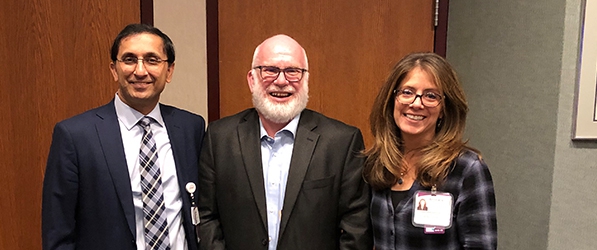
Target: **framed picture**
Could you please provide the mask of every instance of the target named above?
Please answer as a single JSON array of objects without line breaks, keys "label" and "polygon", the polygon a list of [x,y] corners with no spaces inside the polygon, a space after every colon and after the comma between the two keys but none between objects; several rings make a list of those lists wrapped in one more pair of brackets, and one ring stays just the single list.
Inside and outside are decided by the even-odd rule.
[{"label": "framed picture", "polygon": [[580,58],[577,92],[576,95],[576,104],[574,128],[572,139],[577,140],[597,140],[597,0],[585,0],[584,18],[582,25],[581,46],[579,58]]}]

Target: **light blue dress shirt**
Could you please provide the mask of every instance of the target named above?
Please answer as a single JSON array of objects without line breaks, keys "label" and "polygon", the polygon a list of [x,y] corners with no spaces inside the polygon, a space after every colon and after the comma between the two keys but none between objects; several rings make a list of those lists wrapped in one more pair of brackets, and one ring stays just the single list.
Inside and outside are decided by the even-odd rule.
[{"label": "light blue dress shirt", "polygon": [[268,136],[260,120],[260,131],[261,145],[262,165],[263,169],[266,198],[267,218],[269,241],[269,250],[276,250],[278,241],[279,231],[286,186],[295,138],[300,114],[282,129],[276,133],[274,138]]}]

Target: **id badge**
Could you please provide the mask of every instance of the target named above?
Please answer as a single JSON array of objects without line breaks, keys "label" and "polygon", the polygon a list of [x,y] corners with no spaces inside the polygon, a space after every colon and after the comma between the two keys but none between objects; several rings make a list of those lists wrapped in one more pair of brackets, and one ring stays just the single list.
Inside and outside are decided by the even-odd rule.
[{"label": "id badge", "polygon": [[413,213],[412,224],[416,227],[425,228],[424,232],[427,234],[443,234],[445,229],[451,228],[452,223],[452,213],[453,197],[450,193],[433,191],[416,191],[413,198]]},{"label": "id badge", "polygon": [[196,206],[192,206],[194,207],[191,207],[191,212],[192,224],[196,226],[197,225],[200,223],[200,217],[198,209]]}]

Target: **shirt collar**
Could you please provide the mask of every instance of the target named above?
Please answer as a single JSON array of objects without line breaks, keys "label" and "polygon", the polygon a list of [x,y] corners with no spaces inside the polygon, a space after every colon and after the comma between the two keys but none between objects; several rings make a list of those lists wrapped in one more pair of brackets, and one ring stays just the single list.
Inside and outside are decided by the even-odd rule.
[{"label": "shirt collar", "polygon": [[116,92],[114,103],[117,116],[119,120],[129,131],[135,127],[141,119],[145,116],[152,117],[159,126],[163,127],[164,125],[163,119],[161,113],[159,104],[155,106],[153,110],[148,114],[144,115],[126,104],[122,101]]},{"label": "shirt collar", "polygon": [[[292,119],[286,126],[276,133],[276,134],[282,131],[287,131],[291,133],[294,138],[296,138],[296,132],[298,127],[298,123],[301,115],[301,113],[300,113]],[[262,123],[261,119],[259,119],[260,131],[260,138],[262,139],[268,135]]]}]

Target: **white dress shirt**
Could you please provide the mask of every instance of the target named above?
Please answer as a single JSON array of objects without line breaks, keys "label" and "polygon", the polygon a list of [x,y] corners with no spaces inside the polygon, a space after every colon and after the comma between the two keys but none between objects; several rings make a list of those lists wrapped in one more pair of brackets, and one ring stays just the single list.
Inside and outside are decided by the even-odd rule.
[{"label": "white dress shirt", "polygon": [[[158,157],[157,162],[162,175],[162,184],[166,215],[168,224],[168,229],[171,250],[187,250],[188,248],[183,225],[182,224],[182,202],[178,180],[170,142],[165,124],[161,115],[159,104],[147,115],[155,120],[150,125],[157,148]],[[136,232],[136,241],[137,249],[141,250],[145,248],[144,223],[143,219],[144,215],[143,209],[139,156],[140,147],[143,134],[143,129],[137,123],[144,115],[125,104],[116,93],[114,104],[119,123],[131,185],[135,210]]]}]

